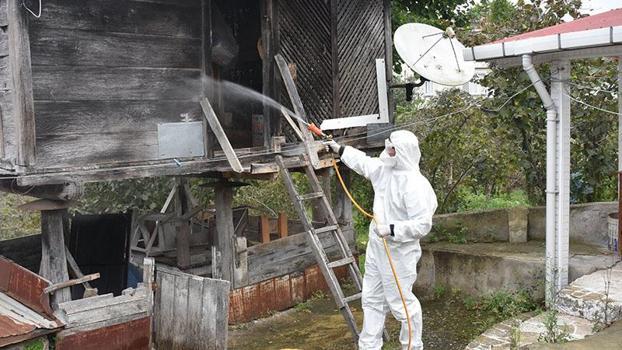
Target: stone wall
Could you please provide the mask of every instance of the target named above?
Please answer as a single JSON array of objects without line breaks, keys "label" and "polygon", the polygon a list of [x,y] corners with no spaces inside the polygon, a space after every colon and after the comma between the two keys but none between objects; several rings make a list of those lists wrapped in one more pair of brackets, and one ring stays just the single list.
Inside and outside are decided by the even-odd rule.
[{"label": "stone wall", "polygon": [[[576,242],[590,244],[594,244],[607,247],[608,241],[607,215],[618,211],[618,202],[599,202],[583,204],[571,205],[570,210],[570,240]],[[528,229],[528,240],[545,240],[545,207],[529,208]]]}]

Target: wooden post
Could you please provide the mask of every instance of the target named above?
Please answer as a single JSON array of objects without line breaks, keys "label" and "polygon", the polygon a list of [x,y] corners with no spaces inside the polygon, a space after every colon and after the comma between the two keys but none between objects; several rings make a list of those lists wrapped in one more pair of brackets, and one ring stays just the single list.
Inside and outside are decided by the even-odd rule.
[{"label": "wooden post", "polygon": [[185,187],[185,179],[179,177],[176,179],[177,183],[176,189],[177,187],[176,203],[175,207],[178,220],[175,225],[176,229],[176,255],[177,265],[180,269],[184,269],[190,266],[190,224],[189,219],[180,219],[191,210],[190,209],[188,204],[189,200],[187,197]]},{"label": "wooden post", "polygon": [[[261,16],[262,20],[261,27],[261,41],[264,52],[260,55],[262,59],[262,91],[265,96],[274,97],[273,87],[274,85],[274,62],[272,58],[274,56],[273,31],[273,17],[274,5],[272,0],[263,0],[261,3]],[[263,110],[263,136],[264,146],[268,148],[272,147],[271,141],[272,131],[272,121],[274,118],[274,114],[270,106],[264,103]]]},{"label": "wooden post", "polygon": [[[47,210],[41,211],[41,230],[42,256],[39,274],[48,280],[53,284],[64,282],[69,280],[67,265],[65,242],[63,231],[63,218],[67,213],[67,209],[61,209],[57,210]],[[57,291],[53,294],[51,299],[53,308],[56,309],[59,304],[71,300],[71,293],[69,289],[62,289]]]},{"label": "wooden post", "polygon": [[[332,203],[330,192],[330,178],[327,171],[323,171],[318,173],[318,179],[328,202]],[[324,213],[321,205],[319,201],[313,201],[312,213],[313,221],[318,222],[324,221],[328,217],[328,213]]]},{"label": "wooden post", "polygon": [[282,212],[281,211],[278,215],[278,226],[277,224],[278,230],[279,238],[284,238],[288,236],[288,218],[286,213]]},{"label": "wooden post", "polygon": [[[350,200],[346,194],[339,183],[337,186],[338,189],[336,195],[336,215],[340,224],[343,226],[348,226],[352,224],[353,217],[352,216],[352,204]],[[350,188],[351,182],[351,173],[349,168],[342,164],[339,167],[340,173],[343,178],[344,182],[348,188]]]},{"label": "wooden post", "polygon": [[12,73],[14,117],[16,121],[17,146],[18,150],[18,164],[28,166],[34,164],[35,160],[35,119],[32,80],[32,75],[30,45],[27,16],[28,15],[23,6],[23,0],[8,0],[8,33],[9,55],[9,68]]},{"label": "wooden post", "polygon": [[260,227],[261,239],[261,243],[269,243],[270,241],[270,223],[269,219],[267,215],[261,215],[260,218]]},{"label": "wooden post", "polygon": [[[233,195],[233,188],[226,182],[221,182],[216,185],[215,190],[216,224],[217,235],[216,240],[218,250],[221,254],[221,269],[222,279],[233,282],[235,258],[234,236],[233,215],[232,205]],[[234,287],[232,282],[230,287]]]}]

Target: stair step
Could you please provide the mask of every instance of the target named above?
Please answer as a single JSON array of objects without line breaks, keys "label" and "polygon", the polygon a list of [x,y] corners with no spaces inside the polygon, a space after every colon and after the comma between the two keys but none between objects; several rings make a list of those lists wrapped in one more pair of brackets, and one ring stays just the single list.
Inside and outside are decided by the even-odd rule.
[{"label": "stair step", "polygon": [[314,199],[322,198],[324,197],[324,193],[322,192],[314,192],[310,193],[302,195],[298,195],[298,200],[300,201],[304,201]]},{"label": "stair step", "polygon": [[356,300],[360,299],[362,296],[362,292],[361,294],[360,292],[353,295],[349,296],[345,298],[344,297],[344,302],[347,303],[349,303]]},{"label": "stair step", "polygon": [[334,268],[351,264],[355,262],[355,261],[354,257],[348,257],[328,263],[327,266],[330,268]]}]

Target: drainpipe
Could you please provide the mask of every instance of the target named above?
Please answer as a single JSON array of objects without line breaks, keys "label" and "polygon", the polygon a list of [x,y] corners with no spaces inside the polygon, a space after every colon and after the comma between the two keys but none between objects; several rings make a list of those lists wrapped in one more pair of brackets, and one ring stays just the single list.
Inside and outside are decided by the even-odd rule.
[{"label": "drainpipe", "polygon": [[556,264],[555,254],[556,248],[556,237],[555,233],[556,215],[556,196],[557,192],[556,183],[556,169],[557,113],[556,108],[546,87],[542,81],[537,71],[532,63],[532,55],[522,55],[522,62],[523,68],[529,77],[542,101],[546,110],[547,118],[547,140],[546,163],[546,253],[545,264],[546,274],[545,293],[547,306],[552,307],[557,290],[555,286]]}]

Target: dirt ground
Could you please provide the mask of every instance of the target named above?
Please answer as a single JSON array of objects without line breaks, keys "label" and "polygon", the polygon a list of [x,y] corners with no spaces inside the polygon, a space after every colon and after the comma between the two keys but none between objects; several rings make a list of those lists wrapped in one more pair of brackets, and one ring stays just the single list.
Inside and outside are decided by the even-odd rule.
[{"label": "dirt ground", "polygon": [[[302,304],[293,309],[259,320],[242,325],[232,326],[229,333],[229,349],[325,349],[337,350],[354,349],[351,336],[341,315],[330,298],[325,296]],[[438,300],[422,300],[424,330],[423,339],[426,350],[443,350],[462,349],[486,327],[485,321],[481,319],[481,315],[468,311],[464,306],[461,297],[445,297]],[[399,325],[392,316],[387,315],[387,325],[391,339],[383,349],[399,349],[397,339],[399,332]],[[354,305],[354,313],[361,325],[362,313],[359,305]]]}]

